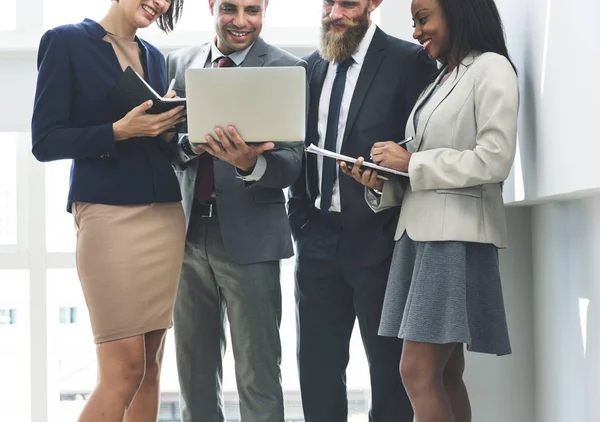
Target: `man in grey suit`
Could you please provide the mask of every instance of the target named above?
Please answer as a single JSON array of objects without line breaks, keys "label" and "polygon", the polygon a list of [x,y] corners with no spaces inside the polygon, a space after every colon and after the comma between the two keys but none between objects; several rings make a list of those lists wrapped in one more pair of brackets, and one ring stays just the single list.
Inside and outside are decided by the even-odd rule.
[{"label": "man in grey suit", "polygon": [[[245,144],[233,127],[215,130],[220,142],[212,138],[201,148],[191,146],[186,136],[187,129],[185,125],[179,130],[178,142],[172,142],[174,165],[180,182],[188,228],[181,279],[174,312],[174,326],[181,397],[182,420],[186,422],[224,422],[222,391],[222,359],[225,348],[224,322],[226,312],[230,326],[242,422],[284,422],[284,416],[280,369],[281,351],[279,332],[281,316],[280,260],[294,255],[283,190],[300,175],[303,147],[275,148],[273,143]],[[209,7],[215,21],[216,37],[213,42],[176,51],[167,56],[167,77],[176,79],[175,90],[180,97],[185,96],[185,70],[190,67],[235,66],[253,67],[306,66],[304,61],[263,41],[260,36],[266,5],[266,0],[209,0]],[[230,101],[245,101],[250,108],[261,98],[245,98],[241,96]]]}]

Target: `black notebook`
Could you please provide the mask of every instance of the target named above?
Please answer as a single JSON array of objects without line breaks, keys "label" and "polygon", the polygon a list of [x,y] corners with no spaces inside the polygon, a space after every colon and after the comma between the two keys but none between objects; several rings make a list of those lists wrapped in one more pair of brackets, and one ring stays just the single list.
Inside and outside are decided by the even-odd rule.
[{"label": "black notebook", "polygon": [[126,113],[148,100],[153,100],[153,106],[145,112],[149,114],[159,114],[170,110],[181,105],[186,106],[186,98],[163,98],[130,66],[128,66],[117,84],[110,94],[109,98],[113,102]]}]

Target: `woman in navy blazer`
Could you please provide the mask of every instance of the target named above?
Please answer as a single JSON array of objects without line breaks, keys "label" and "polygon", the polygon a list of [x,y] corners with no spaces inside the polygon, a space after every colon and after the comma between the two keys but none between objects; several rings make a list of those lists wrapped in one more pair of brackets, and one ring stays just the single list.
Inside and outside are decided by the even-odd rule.
[{"label": "woman in navy blazer", "polygon": [[172,30],[181,13],[184,0],[113,0],[106,16],[99,23],[88,19],[78,24],[60,26],[45,33],[41,39],[38,58],[38,77],[32,123],[33,154],[40,162],[71,158],[72,164],[67,210],[73,213],[77,232],[77,266],[97,347],[99,382],[81,414],[80,421],[122,421],[127,414],[127,421],[156,421],[158,412],[160,367],[166,330],[172,325],[172,311],[181,268],[185,238],[185,225],[178,182],[170,164],[166,140],[161,134],[185,120],[184,111],[179,108],[158,115],[146,114],[151,102],[125,112],[110,101],[110,94],[127,66],[134,67],[159,94],[165,95],[166,87],[164,57],[157,49],[135,36],[137,29],[156,23],[165,32]]}]

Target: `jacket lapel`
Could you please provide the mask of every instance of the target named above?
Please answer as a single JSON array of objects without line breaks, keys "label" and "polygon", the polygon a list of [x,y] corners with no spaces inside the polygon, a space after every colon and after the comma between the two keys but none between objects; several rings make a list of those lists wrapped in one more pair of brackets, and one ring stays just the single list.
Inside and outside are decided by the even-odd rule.
[{"label": "jacket lapel", "polygon": [[145,78],[148,82],[159,94],[164,95],[166,90],[166,81],[161,79],[166,76],[162,71],[155,71],[155,65],[160,66],[160,63],[155,63],[155,56],[151,52],[151,51],[146,45],[146,43],[140,40],[139,44],[143,50],[143,57],[145,58],[146,70],[147,73]]},{"label": "jacket lapel", "polygon": [[[463,77],[474,60],[473,55],[469,54],[451,73],[441,87],[432,96],[432,92],[443,76],[444,72],[441,73],[436,80],[427,90],[425,94],[414,108],[410,118],[411,126],[414,130],[414,114],[418,107],[423,106],[423,109],[419,117],[417,124],[415,140],[415,146],[414,151],[418,151],[421,146],[425,130],[432,115],[435,111],[453,90]],[[427,101],[424,105],[422,104]]]},{"label": "jacket lapel", "polygon": [[427,86],[417,100],[412,110],[407,122],[407,128],[406,137],[412,137],[416,139],[416,128],[414,120],[414,117],[416,113],[421,107],[424,102],[430,97],[435,87],[439,82],[445,70],[443,70],[436,78],[434,82]]},{"label": "jacket lapel", "polygon": [[203,46],[197,54],[195,58],[191,61],[189,68],[204,68],[209,54],[210,54],[210,49],[211,43],[208,43],[204,45]]},{"label": "jacket lapel", "polygon": [[384,53],[387,42],[386,34],[378,28],[374,36],[366,56],[365,56],[361,71],[353,94],[348,114],[342,145],[346,142],[352,130],[354,124],[370,87],[375,79],[376,75],[385,55]]},{"label": "jacket lapel", "polygon": [[[319,58],[315,64],[312,71],[309,76],[309,81],[311,105],[307,121],[307,136],[305,142],[307,146],[311,144],[318,145],[318,126],[320,102],[321,94],[329,65],[329,62]],[[309,184],[309,190],[312,186],[313,199],[320,190],[318,184],[317,155],[308,153],[310,154],[306,154],[307,166],[307,173],[310,177]]]},{"label": "jacket lapel", "polygon": [[122,75],[123,71],[117,57],[113,47],[111,43],[103,39],[107,33],[105,29],[95,21],[86,18],[83,20],[82,25],[94,41],[100,51],[102,51],[103,56],[108,59],[106,63],[115,74],[115,79],[119,78]]},{"label": "jacket lapel", "polygon": [[264,57],[267,55],[267,47],[265,42],[259,37],[248,52],[244,60],[241,64],[241,67],[261,67],[264,65],[265,61]]}]

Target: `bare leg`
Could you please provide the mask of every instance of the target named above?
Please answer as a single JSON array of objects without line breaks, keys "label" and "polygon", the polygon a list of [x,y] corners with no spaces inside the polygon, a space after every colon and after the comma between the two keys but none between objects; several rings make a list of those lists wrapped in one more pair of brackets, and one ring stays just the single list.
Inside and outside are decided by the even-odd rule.
[{"label": "bare leg", "polygon": [[158,330],[145,334],[145,353],[146,357],[145,366],[145,375],[142,383],[133,400],[125,418],[125,422],[156,422],[158,414],[160,399],[160,377],[166,330]]},{"label": "bare leg", "polygon": [[115,341],[99,344],[97,350],[99,373],[99,378],[97,386],[87,402],[78,420],[80,422],[122,422],[125,414],[133,399],[144,377],[145,365],[144,366],[145,352],[143,335]]},{"label": "bare leg", "polygon": [[464,352],[463,344],[458,344],[454,350],[443,372],[443,382],[452,407],[455,422],[471,422],[471,409],[467,390],[463,380],[463,375],[465,367]]},{"label": "bare leg", "polygon": [[444,387],[443,376],[444,369],[457,344],[440,345],[414,342],[404,340],[400,369],[401,376],[415,413],[416,422],[454,422],[453,413],[449,398]]}]

